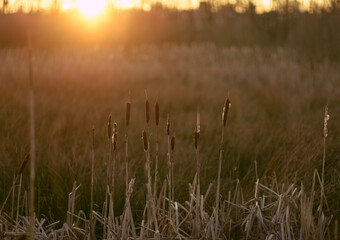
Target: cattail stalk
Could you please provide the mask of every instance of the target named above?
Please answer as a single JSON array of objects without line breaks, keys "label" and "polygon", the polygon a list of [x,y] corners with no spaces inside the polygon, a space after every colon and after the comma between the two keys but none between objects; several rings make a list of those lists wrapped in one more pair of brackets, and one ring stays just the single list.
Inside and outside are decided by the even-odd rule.
[{"label": "cattail stalk", "polygon": [[223,149],[224,137],[226,125],[228,114],[229,109],[231,105],[230,102],[231,101],[227,98],[224,105],[222,112],[222,128],[221,139],[219,157],[218,171],[217,190],[216,195],[216,199],[215,206],[216,204],[215,215],[215,234],[218,238],[219,232],[219,221],[218,217],[219,213],[220,190],[221,173],[221,169],[223,153]]},{"label": "cattail stalk", "polygon": [[111,148],[113,151],[112,173],[111,184],[111,192],[114,197],[114,190],[115,176],[115,172],[116,158],[117,154],[116,149],[117,151],[118,135],[118,128],[117,123],[115,123],[113,124],[113,128],[112,143],[112,148]]},{"label": "cattail stalk", "polygon": [[[171,206],[172,194],[172,185],[171,166],[171,144],[170,129],[170,125],[169,114],[167,117],[166,133],[167,135],[167,144],[168,150],[167,154],[168,170],[168,194],[169,208],[168,212],[169,216],[169,221],[172,222],[172,210]],[[170,231],[170,227],[169,230]],[[168,233],[170,234],[170,232]]]},{"label": "cattail stalk", "polygon": [[200,176],[200,169],[199,152],[199,148],[200,128],[200,115],[198,111],[197,113],[197,119],[196,128],[194,132],[194,142],[196,157],[196,183],[197,181],[196,190],[196,198],[197,204],[196,202],[195,223],[195,234],[197,238],[198,236],[199,238],[201,229],[200,222]]},{"label": "cattail stalk", "polygon": [[150,119],[150,105],[148,99],[147,92],[145,91],[146,98],[145,105],[145,111],[146,123],[148,126]]},{"label": "cattail stalk", "polygon": [[125,167],[126,173],[125,172],[125,177],[126,195],[128,191],[129,178],[128,165],[128,134],[130,119],[131,104],[129,100],[126,105],[126,124],[125,141]]},{"label": "cattail stalk", "polygon": [[156,101],[155,106],[155,119],[156,129],[155,128],[156,135],[156,140],[155,159],[155,170],[154,187],[154,197],[156,200],[157,196],[157,191],[158,173],[158,165],[159,151],[158,134],[159,116],[159,106],[158,101]]},{"label": "cattail stalk", "polygon": [[111,172],[112,152],[112,140],[111,142],[112,134],[112,117],[113,116],[109,115],[107,129],[108,149],[108,156],[106,164],[106,191],[105,196],[104,215],[104,221],[103,238],[105,239],[107,236],[107,231],[106,233],[107,225],[107,219],[109,214],[108,213],[108,207],[110,210],[111,200],[109,205],[109,201],[110,189]]},{"label": "cattail stalk", "polygon": [[323,205],[323,201],[325,197],[324,190],[324,172],[325,168],[326,152],[326,139],[328,135],[328,121],[330,117],[328,113],[328,106],[327,107],[326,105],[324,114],[324,118],[323,141],[323,154],[322,167],[321,186],[321,192],[320,211],[320,215],[321,217]]},{"label": "cattail stalk", "polygon": [[19,223],[18,221],[19,217],[20,201],[21,190],[22,182],[22,174],[21,172],[20,177],[18,189],[17,205],[16,221],[16,224],[15,231],[17,231]]},{"label": "cattail stalk", "polygon": [[[174,193],[174,188],[175,184],[174,179],[175,179],[174,174],[174,160],[172,156],[171,167],[171,173],[172,179],[171,177],[172,183],[172,189],[171,187],[172,195],[172,202],[175,202]],[[170,149],[173,157],[173,153],[175,148],[175,135],[173,134],[170,141]]]},{"label": "cattail stalk", "polygon": [[149,143],[147,134],[145,130],[143,130],[142,134],[143,146],[146,158],[147,172],[148,181],[147,182],[147,203],[148,209],[147,207],[148,213],[148,224],[150,228],[151,224],[151,218],[153,219],[155,226],[157,232],[158,230],[158,224],[156,216],[156,212],[155,203],[153,199],[152,191],[151,186],[151,178],[150,159],[150,154]]},{"label": "cattail stalk", "polygon": [[94,156],[94,126],[92,129],[92,143],[91,160],[91,196],[90,213],[90,238],[93,239],[95,238],[95,232],[94,225],[93,212],[94,192]]},{"label": "cattail stalk", "polygon": [[29,202],[30,222],[29,231],[30,239],[34,240],[35,236],[34,230],[35,218],[35,163],[35,126],[34,93],[33,75],[32,54],[32,50],[29,42],[28,58],[29,76],[29,111],[30,133],[30,187]]}]

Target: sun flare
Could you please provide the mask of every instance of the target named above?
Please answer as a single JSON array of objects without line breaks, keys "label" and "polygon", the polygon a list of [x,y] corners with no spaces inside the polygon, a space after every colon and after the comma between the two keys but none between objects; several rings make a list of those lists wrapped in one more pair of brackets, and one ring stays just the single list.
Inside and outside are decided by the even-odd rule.
[{"label": "sun flare", "polygon": [[105,10],[106,6],[107,5],[106,0],[78,0],[77,3],[77,7],[80,11],[82,13],[87,16],[92,17],[96,16],[103,12]]}]

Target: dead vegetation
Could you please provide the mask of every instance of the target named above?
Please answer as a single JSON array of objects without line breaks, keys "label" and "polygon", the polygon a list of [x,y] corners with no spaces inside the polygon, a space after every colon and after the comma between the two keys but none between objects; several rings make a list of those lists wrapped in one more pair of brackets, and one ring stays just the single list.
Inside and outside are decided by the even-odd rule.
[{"label": "dead vegetation", "polygon": [[[0,219],[0,235],[2,239],[25,239],[30,230],[32,215],[35,223],[33,230],[36,239],[200,239],[338,239],[336,209],[331,209],[336,199],[329,202],[325,189],[328,162],[326,147],[328,143],[329,114],[327,106],[324,111],[323,128],[317,129],[323,137],[318,139],[322,156],[318,168],[310,167],[304,170],[305,177],[299,177],[299,168],[286,170],[294,172],[285,178],[281,175],[286,172],[277,167],[276,171],[269,172],[252,159],[246,166],[249,172],[242,178],[235,175],[226,180],[226,166],[230,166],[231,152],[227,150],[234,147],[230,139],[236,136],[227,131],[234,125],[229,124],[231,118],[242,110],[234,107],[230,109],[231,103],[228,96],[223,107],[218,110],[220,120],[209,117],[210,122],[203,127],[216,128],[217,144],[202,131],[202,121],[206,119],[201,110],[194,110],[195,120],[190,123],[194,130],[190,146],[176,138],[184,128],[183,124],[177,122],[184,120],[170,110],[164,110],[161,101],[157,100],[155,104],[155,111],[151,114],[150,100],[146,94],[145,104],[135,104],[129,99],[125,105],[125,119],[116,115],[109,116],[105,130],[95,127],[83,137],[90,144],[89,157],[90,161],[83,161],[80,170],[89,172],[88,183],[82,178],[73,182],[67,201],[66,220],[53,221],[44,214],[31,213],[30,206],[29,189],[22,174],[30,158],[28,153],[14,176],[13,184],[6,188],[8,193],[1,210]],[[188,161],[182,151],[186,151],[191,158],[192,177],[183,189],[180,165],[180,161]],[[211,142],[211,149],[215,151],[216,164],[210,164],[209,171],[216,173],[216,182],[207,177],[205,161],[209,156],[202,151],[206,149],[206,139]],[[142,107],[144,114],[134,115],[133,108]],[[132,123],[144,124],[143,130],[134,132],[137,128]],[[89,208],[82,208],[84,196],[88,200]],[[34,209],[38,212],[41,205],[37,202]],[[90,190],[90,199],[83,189]],[[159,127],[160,122],[166,122],[164,128]],[[136,168],[143,169],[139,175]],[[105,131],[105,138],[99,137]],[[151,121],[153,113],[155,122]],[[37,176],[42,173],[37,170]]]}]

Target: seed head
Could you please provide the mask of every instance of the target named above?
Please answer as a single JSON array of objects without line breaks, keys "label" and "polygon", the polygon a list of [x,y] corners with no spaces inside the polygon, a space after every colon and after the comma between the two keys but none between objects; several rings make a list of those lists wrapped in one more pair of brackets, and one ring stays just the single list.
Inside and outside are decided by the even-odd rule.
[{"label": "seed head", "polygon": [[172,135],[171,142],[171,151],[174,151],[175,145],[175,135]]},{"label": "seed head", "polygon": [[224,128],[226,125],[226,123],[228,115],[228,111],[231,106],[230,100],[227,98],[224,105],[222,113],[222,121]]},{"label": "seed head", "polygon": [[21,175],[27,164],[30,158],[30,153],[27,153],[23,161],[22,161],[19,169],[17,175]]},{"label": "seed head", "polygon": [[130,121],[130,115],[131,103],[129,102],[127,102],[126,107],[126,126],[128,126]]},{"label": "seed head", "polygon": [[200,114],[201,113],[197,112],[197,118],[196,127],[196,131],[199,135],[200,131]]},{"label": "seed head", "polygon": [[112,135],[112,119],[111,115],[109,115],[108,122],[108,139],[111,139]]},{"label": "seed head", "polygon": [[323,134],[325,139],[328,135],[328,128],[327,126],[329,118],[330,120],[330,115],[328,113],[328,106],[325,107],[324,123],[324,132]]},{"label": "seed head", "polygon": [[168,136],[170,136],[170,123],[169,116],[168,114],[167,120],[166,131]]},{"label": "seed head", "polygon": [[193,135],[193,139],[195,148],[196,150],[198,148],[199,136],[199,132],[198,134],[197,130],[195,130]]},{"label": "seed head", "polygon": [[128,190],[126,196],[126,202],[128,202],[132,194],[135,181],[135,178],[132,178],[129,183]]},{"label": "seed head", "polygon": [[117,132],[118,134],[118,129],[117,124],[118,123],[114,122],[113,127],[113,134],[112,138],[113,146],[113,150],[116,150],[117,146],[118,139],[118,135]]},{"label": "seed head", "polygon": [[142,137],[144,150],[146,153],[148,149],[148,143],[147,134],[145,130],[145,128],[142,133]]}]

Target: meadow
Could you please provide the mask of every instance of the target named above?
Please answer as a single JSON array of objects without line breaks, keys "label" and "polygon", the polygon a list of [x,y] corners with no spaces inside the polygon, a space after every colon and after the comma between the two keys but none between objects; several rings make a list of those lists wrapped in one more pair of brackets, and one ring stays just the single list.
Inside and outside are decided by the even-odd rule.
[{"label": "meadow", "polygon": [[[92,237],[96,234],[99,239],[114,237],[125,238],[137,235],[141,238],[270,239],[337,239],[338,220],[340,215],[339,195],[340,145],[340,64],[332,61],[311,61],[290,50],[282,48],[268,50],[255,47],[232,48],[201,43],[197,44],[171,44],[105,48],[95,47],[88,49],[63,48],[51,50],[33,49],[32,61],[35,99],[36,191],[35,207],[37,219],[46,219],[45,227],[36,229],[38,238],[44,239],[44,234],[52,239],[68,232],[70,239]],[[0,49],[0,203],[4,202],[22,161],[30,150],[28,90],[28,57],[26,48]],[[18,198],[19,179],[0,217],[0,235],[9,238],[27,231],[27,192],[29,188],[29,166],[22,173],[21,194]],[[112,212],[107,219],[102,215],[106,196],[107,160],[112,154],[112,142],[107,138],[109,115],[117,125],[117,147],[114,152],[115,165],[113,198],[115,221]],[[132,104],[128,131],[128,182],[135,177],[130,188],[126,188],[125,163],[126,105],[128,101]],[[156,138],[159,146],[157,194],[149,194],[146,184],[150,179],[154,193]],[[224,140],[221,144],[222,110],[227,97],[231,103],[224,133]],[[173,165],[172,182],[167,183],[169,154]],[[193,142],[193,133],[198,131],[197,117],[199,111],[199,149]],[[93,202],[91,200],[91,163],[94,158]],[[145,109],[146,94],[150,109],[150,121],[146,124]],[[325,106],[330,116],[327,122],[328,136],[324,138]],[[159,126],[155,126],[155,102],[159,102]],[[221,152],[221,169],[220,194],[218,194],[218,167]],[[197,183],[197,158],[200,164],[200,184]],[[174,148],[169,150],[169,139],[175,138]],[[109,221],[113,222],[107,229],[102,227],[103,221]],[[323,184],[321,180],[323,159],[325,163]],[[174,187],[170,198],[166,186]],[[170,121],[170,132],[167,136],[167,117]],[[217,193],[220,208],[214,203]],[[325,198],[321,199],[323,185]]]}]

